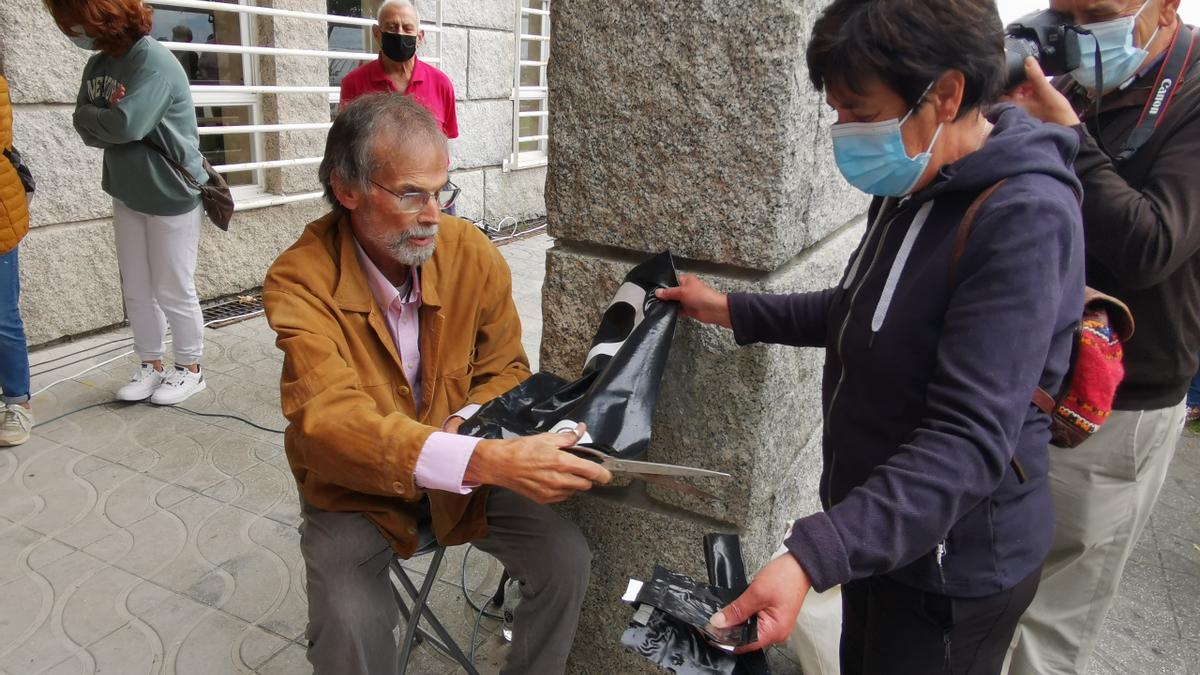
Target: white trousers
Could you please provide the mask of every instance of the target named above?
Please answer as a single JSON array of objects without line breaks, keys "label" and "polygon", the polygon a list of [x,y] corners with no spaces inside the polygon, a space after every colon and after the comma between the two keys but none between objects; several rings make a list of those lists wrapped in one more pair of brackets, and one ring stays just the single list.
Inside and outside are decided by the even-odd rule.
[{"label": "white trousers", "polygon": [[202,208],[198,206],[190,212],[175,216],[156,216],[137,212],[114,198],[114,224],[117,254],[126,311],[134,336],[134,347],[142,361],[162,360],[164,352],[165,331],[168,323],[172,331],[175,364],[185,366],[199,363],[203,350],[203,320],[194,282]]}]

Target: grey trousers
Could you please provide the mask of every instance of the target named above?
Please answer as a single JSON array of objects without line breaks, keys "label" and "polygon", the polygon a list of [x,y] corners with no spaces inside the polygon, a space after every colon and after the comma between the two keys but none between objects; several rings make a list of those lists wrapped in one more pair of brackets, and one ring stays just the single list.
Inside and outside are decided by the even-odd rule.
[{"label": "grey trousers", "polygon": [[1074,449],[1050,448],[1050,481],[1055,503],[1055,541],[1043,567],[1042,582],[1033,601],[1022,618],[1015,635],[1008,673],[1012,675],[1084,674],[1108,612],[1114,602],[1124,567],[1153,510],[1182,430],[1185,408],[1183,402],[1170,408],[1146,411],[1115,411],[1093,438]]},{"label": "grey trousers", "polygon": [[[300,547],[306,564],[309,621],[306,635],[310,643],[307,655],[317,675],[391,675],[398,672],[398,644],[393,631],[399,623],[399,611],[391,590],[388,566],[395,553],[374,525],[360,513],[335,513],[304,506]],[[576,526],[550,509],[507,490],[492,488],[487,507],[488,534],[472,544],[497,558],[520,584],[522,600],[515,611],[512,646],[503,673],[564,673],[590,574],[591,552]]]}]

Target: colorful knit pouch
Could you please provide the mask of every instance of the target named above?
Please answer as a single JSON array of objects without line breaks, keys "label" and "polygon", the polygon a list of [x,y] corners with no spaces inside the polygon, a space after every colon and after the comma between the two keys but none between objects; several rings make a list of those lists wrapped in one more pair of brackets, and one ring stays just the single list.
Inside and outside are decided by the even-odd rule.
[{"label": "colorful knit pouch", "polygon": [[1133,331],[1133,320],[1127,307],[1119,301],[1088,288],[1085,309],[1077,334],[1077,340],[1068,377],[1068,385],[1059,396],[1055,397],[1052,418],[1052,444],[1061,447],[1075,447],[1095,433],[1111,414],[1116,391],[1124,375],[1122,341],[1128,339]]}]

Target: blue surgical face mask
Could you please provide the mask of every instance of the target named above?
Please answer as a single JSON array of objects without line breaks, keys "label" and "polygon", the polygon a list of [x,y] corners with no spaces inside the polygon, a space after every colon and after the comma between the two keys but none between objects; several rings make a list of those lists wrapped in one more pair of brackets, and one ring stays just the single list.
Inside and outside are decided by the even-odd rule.
[{"label": "blue surgical face mask", "polygon": [[831,130],[835,160],[841,173],[850,184],[865,193],[877,196],[901,197],[910,193],[928,166],[931,159],[931,152],[944,125],[939,125],[927,149],[915,157],[909,157],[903,141],[901,127],[919,107],[919,103],[904,118],[872,123],[851,123],[835,124]]},{"label": "blue surgical face mask", "polygon": [[[1147,58],[1149,54],[1144,48],[1134,47],[1134,34],[1137,18],[1151,2],[1146,0],[1137,13],[1131,16],[1104,22],[1083,25],[1092,35],[1080,35],[1081,66],[1072,73],[1074,79],[1090,91],[1095,92],[1097,88],[1097,76],[1095,56],[1098,44],[1104,91],[1099,94],[1106,94],[1116,89],[1134,75]],[[1157,28],[1145,44],[1150,44],[1158,33]]]},{"label": "blue surgical face mask", "polygon": [[94,43],[95,39],[86,34],[82,26],[77,25],[71,27],[71,31],[77,35],[69,36],[69,38],[75,45],[85,50],[94,51],[95,49]]}]

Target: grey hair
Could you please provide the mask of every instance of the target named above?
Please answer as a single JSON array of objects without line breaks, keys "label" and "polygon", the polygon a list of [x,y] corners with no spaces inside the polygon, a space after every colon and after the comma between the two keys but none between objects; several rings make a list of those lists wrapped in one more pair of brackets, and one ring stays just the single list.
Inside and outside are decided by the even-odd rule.
[{"label": "grey hair", "polygon": [[386,8],[390,6],[401,8],[408,8],[412,10],[418,21],[418,25],[420,22],[420,12],[411,0],[385,0],[379,7],[375,14],[376,19],[381,16]]},{"label": "grey hair", "polygon": [[371,176],[378,170],[383,152],[377,152],[380,141],[388,141],[387,156],[399,156],[430,145],[445,148],[447,141],[437,121],[429,111],[408,97],[393,92],[367,94],[355,99],[338,113],[328,134],[325,152],[319,168],[319,178],[324,188],[325,198],[337,209],[346,210],[337,199],[333,189],[332,181],[335,174],[347,187],[355,187],[364,192],[370,187]]}]

